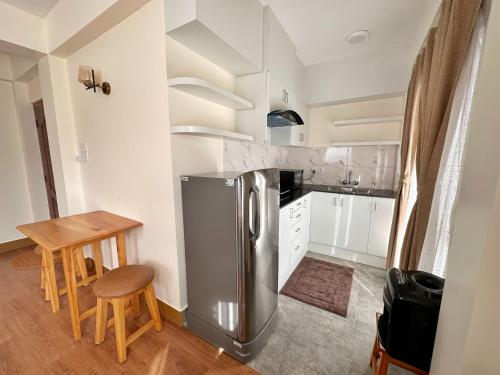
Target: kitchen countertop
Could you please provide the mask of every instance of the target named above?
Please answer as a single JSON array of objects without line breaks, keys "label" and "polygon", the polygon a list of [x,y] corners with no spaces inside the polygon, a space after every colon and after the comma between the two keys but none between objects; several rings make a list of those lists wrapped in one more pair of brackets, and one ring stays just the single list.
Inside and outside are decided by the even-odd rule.
[{"label": "kitchen countertop", "polygon": [[313,191],[321,192],[325,192],[349,195],[356,195],[395,199],[395,192],[392,190],[383,189],[365,188],[356,188],[351,192],[343,190],[347,187],[340,186],[308,184],[304,184],[302,188],[300,189],[293,190],[285,199],[280,202],[280,208],[282,208]]}]

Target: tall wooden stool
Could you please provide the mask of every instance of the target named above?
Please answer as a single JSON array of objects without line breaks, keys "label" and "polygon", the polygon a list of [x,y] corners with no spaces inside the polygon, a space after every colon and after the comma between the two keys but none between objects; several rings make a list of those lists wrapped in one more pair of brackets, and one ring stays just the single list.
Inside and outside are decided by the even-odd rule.
[{"label": "tall wooden stool", "polygon": [[[40,246],[36,246],[34,252],[42,257],[41,274],[41,287],[45,292],[45,301],[51,301],[50,291],[50,287],[48,284],[50,278],[46,275],[54,269],[55,262],[61,262],[62,260],[61,254],[53,254],[53,264],[49,265],[45,255]],[[81,279],[79,284],[87,286],[93,278],[89,278],[86,265],[83,249],[81,247],[75,249],[72,253],[72,261],[77,264],[77,272]],[[102,275],[102,255],[99,247],[99,254],[98,254],[100,262],[95,262],[96,272],[100,275]],[[59,289],[57,288],[57,284],[54,285],[57,290],[57,294],[60,295],[66,294],[67,290],[66,287]],[[97,258],[93,249],[94,260]]]},{"label": "tall wooden stool", "polygon": [[[388,370],[389,364],[393,364],[394,365],[412,372],[418,375],[430,375],[427,371],[422,370],[411,365],[391,357],[384,348],[381,344],[377,327],[377,331],[371,358],[370,362],[370,366],[372,369],[372,375],[386,375]],[[378,321],[381,314],[376,312],[376,323],[378,327]]]},{"label": "tall wooden stool", "polygon": [[[95,343],[99,344],[104,341],[106,328],[114,324],[115,328],[116,342],[118,361],[121,363],[125,361],[127,357],[126,348],[150,328],[153,327],[159,332],[162,328],[162,324],[152,282],[154,278],[154,272],[152,268],[144,265],[128,265],[114,269],[107,273],[97,280],[93,287],[93,291],[97,299],[96,322]],[[125,330],[125,316],[131,312],[137,317],[140,313],[139,297],[141,293],[144,293],[150,314],[153,318],[127,337]],[[107,316],[108,303],[112,303],[113,309],[114,317],[108,321]],[[129,301],[131,302],[129,307],[125,307]]]}]

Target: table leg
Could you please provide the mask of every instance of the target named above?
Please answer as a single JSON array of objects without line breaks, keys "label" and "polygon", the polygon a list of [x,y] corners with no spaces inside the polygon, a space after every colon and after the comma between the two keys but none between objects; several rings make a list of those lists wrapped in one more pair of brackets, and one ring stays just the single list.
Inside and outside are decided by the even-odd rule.
[{"label": "table leg", "polygon": [[67,291],[69,309],[72,326],[73,334],[76,340],[81,340],[80,314],[78,300],[77,289],[77,285],[75,271],[75,266],[72,260],[72,248],[64,248],[62,251],[64,273]]},{"label": "table leg", "polygon": [[60,310],[59,297],[56,279],[54,265],[54,257],[52,251],[42,248],[45,271],[45,278],[46,286],[48,289],[49,293],[53,312],[56,312]]},{"label": "table leg", "polygon": [[98,280],[103,274],[103,264],[102,253],[101,242],[95,242],[97,243],[92,243],[92,254],[94,262],[96,273]]},{"label": "table leg", "polygon": [[77,262],[80,275],[83,281],[85,281],[83,285],[87,286],[89,285],[88,278],[88,274],[86,266],[85,258],[82,247],[80,247],[73,249],[73,250],[76,261]]},{"label": "table leg", "polygon": [[41,273],[41,287],[44,291],[46,301],[50,301],[50,291],[48,286],[47,283],[46,273],[47,265],[45,258],[44,252],[42,250],[41,252],[42,260]]},{"label": "table leg", "polygon": [[121,231],[123,232],[119,232],[116,236],[117,252],[118,256],[119,266],[123,266],[127,265],[126,249],[125,236],[125,232]]}]

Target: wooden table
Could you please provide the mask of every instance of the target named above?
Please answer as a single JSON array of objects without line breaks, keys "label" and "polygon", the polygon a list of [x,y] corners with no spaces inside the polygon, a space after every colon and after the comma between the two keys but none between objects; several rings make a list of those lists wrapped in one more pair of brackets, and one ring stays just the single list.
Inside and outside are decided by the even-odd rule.
[{"label": "wooden table", "polygon": [[[102,273],[101,241],[109,238],[116,237],[117,250],[119,265],[123,266],[127,264],[125,239],[125,231],[132,228],[142,226],[142,223],[103,211],[97,211],[17,226],[17,229],[39,245],[42,249],[44,266],[53,312],[59,311],[59,292],[57,288],[54,266],[54,253],[60,251],[62,256],[65,281],[73,333],[76,340],[81,338],[80,322],[95,313],[95,307],[80,314],[78,302],[77,287],[81,285],[88,285],[88,282],[100,277]],[[86,245],[92,245],[93,258],[96,264],[96,275],[77,284],[75,266],[72,257],[72,251]]]}]

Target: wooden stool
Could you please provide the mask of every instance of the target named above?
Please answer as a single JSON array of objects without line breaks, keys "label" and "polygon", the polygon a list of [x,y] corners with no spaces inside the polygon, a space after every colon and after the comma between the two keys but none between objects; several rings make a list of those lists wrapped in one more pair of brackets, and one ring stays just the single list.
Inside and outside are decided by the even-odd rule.
[{"label": "wooden stool", "polygon": [[[125,361],[127,357],[126,348],[134,341],[153,326],[158,332],[162,329],[162,325],[158,307],[152,282],[154,278],[154,272],[152,268],[142,265],[127,265],[115,269],[103,275],[93,286],[93,291],[97,300],[95,343],[99,344],[104,341],[106,328],[114,324],[115,328],[116,341],[118,361],[121,363]],[[152,319],[127,337],[125,330],[125,316],[131,312],[137,317],[140,313],[139,297],[140,293],[144,293],[149,310]],[[107,310],[109,301],[113,307],[114,318],[107,320]],[[126,303],[131,302],[130,306],[126,308]]]},{"label": "wooden stool", "polygon": [[[58,289],[54,279],[52,285],[48,285],[50,278],[48,275],[51,272],[55,272],[54,267],[56,262],[61,262],[62,258],[61,254],[54,254],[52,257],[52,264],[49,264],[45,253],[40,246],[36,246],[34,252],[42,256],[41,275],[41,287],[45,292],[45,301],[51,301],[50,289],[53,284],[58,296],[66,294],[67,290],[66,288]],[[79,284],[87,286],[94,278],[89,278],[86,265],[83,249],[79,247],[72,252],[72,261],[77,264],[77,272],[81,279]],[[102,256],[99,249],[98,259],[100,262],[95,262],[96,267],[96,271],[99,276],[102,275]],[[93,250],[94,258],[96,258],[95,252]]]},{"label": "wooden stool", "polygon": [[[430,375],[427,371],[422,370],[411,365],[391,357],[383,347],[380,342],[378,330],[378,321],[381,314],[376,312],[376,317],[377,331],[371,358],[370,362],[370,366],[372,369],[372,375],[385,375],[387,374],[389,363],[412,372],[419,375]],[[380,358],[380,364],[378,363]]]}]

